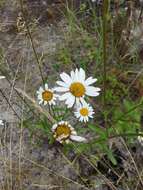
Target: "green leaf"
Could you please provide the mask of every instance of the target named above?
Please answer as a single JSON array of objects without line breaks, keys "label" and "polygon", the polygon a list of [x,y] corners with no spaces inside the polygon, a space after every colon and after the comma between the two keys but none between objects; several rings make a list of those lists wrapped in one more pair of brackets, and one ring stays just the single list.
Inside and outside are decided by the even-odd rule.
[{"label": "green leaf", "polygon": [[99,135],[100,138],[98,139],[102,138],[100,139],[107,139],[108,137],[107,131],[102,128],[101,128],[97,126],[97,128],[95,125],[91,125],[91,124],[87,126],[97,135]]},{"label": "green leaf", "polygon": [[113,165],[117,165],[117,162],[115,158],[111,149],[105,144],[104,143],[102,147],[103,149],[107,155],[108,159],[112,162]]},{"label": "green leaf", "polygon": [[117,162],[115,158],[111,149],[108,149],[107,154],[107,155],[109,159],[112,163],[113,165],[117,165]]}]

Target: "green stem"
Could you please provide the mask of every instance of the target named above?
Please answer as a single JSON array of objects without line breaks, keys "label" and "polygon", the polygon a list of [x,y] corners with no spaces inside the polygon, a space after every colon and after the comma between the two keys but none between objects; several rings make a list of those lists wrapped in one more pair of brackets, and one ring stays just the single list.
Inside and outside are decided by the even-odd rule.
[{"label": "green stem", "polygon": [[143,138],[143,133],[122,133],[124,134],[120,133],[122,134],[118,134],[110,136],[106,139],[105,138],[101,139],[96,139],[89,143],[95,142],[93,143],[101,143],[110,139],[116,138],[119,137],[133,137],[142,136]]}]

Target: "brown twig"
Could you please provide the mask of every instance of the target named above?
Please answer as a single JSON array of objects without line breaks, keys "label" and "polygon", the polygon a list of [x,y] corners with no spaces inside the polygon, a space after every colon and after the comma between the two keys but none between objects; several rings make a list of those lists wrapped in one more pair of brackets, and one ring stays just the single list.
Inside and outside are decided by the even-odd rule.
[{"label": "brown twig", "polygon": [[5,95],[3,91],[0,89],[0,92],[10,107],[15,114],[19,120],[21,120],[20,116],[19,116],[11,104],[8,99]]}]

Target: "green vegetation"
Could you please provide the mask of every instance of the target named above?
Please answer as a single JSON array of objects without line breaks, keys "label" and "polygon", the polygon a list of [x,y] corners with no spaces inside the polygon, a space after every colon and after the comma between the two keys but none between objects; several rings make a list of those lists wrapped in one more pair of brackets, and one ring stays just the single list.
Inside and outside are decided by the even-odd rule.
[{"label": "green vegetation", "polygon": [[[106,184],[110,187],[110,182],[107,183],[106,171],[101,172],[98,166],[105,158],[105,164],[108,169],[113,170],[118,174],[119,160],[120,155],[116,155],[120,145],[129,152],[130,158],[133,162],[138,181],[142,189],[142,170],[138,169],[131,153],[133,146],[138,146],[137,141],[139,136],[143,137],[143,131],[141,122],[143,107],[143,78],[141,65],[142,59],[140,44],[137,44],[138,40],[135,36],[137,23],[140,25],[139,14],[133,14],[136,8],[139,13],[140,9],[135,7],[135,4],[131,2],[126,6],[123,1],[115,3],[104,0],[101,5],[97,5],[91,1],[83,3],[76,7],[70,4],[66,3],[62,12],[64,22],[66,29],[62,31],[62,43],[59,43],[57,49],[53,56],[42,53],[42,58],[39,57],[40,53],[37,50],[33,35],[39,24],[35,24],[31,33],[30,27],[27,23],[27,17],[25,20],[25,10],[21,0],[21,7],[25,23],[26,35],[23,37],[31,42],[34,60],[37,69],[37,73],[41,76],[41,80],[35,86],[35,91],[30,93],[37,98],[36,92],[39,84],[44,88],[43,84],[45,81],[49,84],[56,85],[54,83],[62,72],[69,73],[77,68],[81,68],[86,71],[87,77],[91,76],[98,79],[95,87],[100,87],[101,91],[100,96],[93,98],[85,97],[85,100],[92,105],[95,113],[94,118],[85,123],[82,123],[76,119],[75,120],[72,108],[68,109],[63,102],[55,106],[54,105],[45,107],[42,105],[37,105],[37,101],[15,87],[15,89],[23,99],[19,101],[27,100],[28,108],[33,112],[32,116],[28,117],[26,112],[23,123],[23,127],[28,129],[31,139],[34,137],[37,143],[37,147],[41,145],[45,139],[52,146],[60,150],[67,159],[72,150],[77,157],[85,159],[90,166],[94,169],[93,175],[97,173],[103,177]],[[73,141],[67,144],[65,143],[67,139],[60,144],[52,129],[52,125],[63,120],[70,122],[80,136],[88,138],[87,142],[78,143]],[[79,180],[84,186],[89,188],[95,185],[88,183],[88,178],[81,175]],[[126,183],[126,180],[121,178],[120,186],[129,189],[136,188],[136,184],[134,185]],[[1,71],[8,74],[7,68],[4,68],[4,57],[2,54],[1,59]],[[116,185],[118,185],[118,180],[111,182],[112,189],[116,189]],[[119,171],[118,179],[126,174]],[[51,57],[52,59],[52,65],[48,64]],[[48,77],[46,73],[46,67],[48,67]]]}]

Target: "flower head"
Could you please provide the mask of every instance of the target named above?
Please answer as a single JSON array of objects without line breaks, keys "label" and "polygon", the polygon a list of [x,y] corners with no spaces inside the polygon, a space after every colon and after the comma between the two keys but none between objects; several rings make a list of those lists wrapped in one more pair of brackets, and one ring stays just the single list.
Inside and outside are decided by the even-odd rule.
[{"label": "flower head", "polygon": [[62,143],[64,142],[69,143],[71,141],[82,142],[86,142],[86,139],[83,137],[79,136],[78,137],[76,132],[75,130],[68,122],[64,121],[62,121],[58,122],[59,123],[53,125],[52,129],[53,135],[54,133],[54,137],[58,142]]},{"label": "flower head", "polygon": [[81,104],[75,109],[78,109],[74,112],[75,116],[80,120],[78,121],[84,122],[88,122],[89,118],[93,118],[94,111],[93,110],[92,106],[88,105],[90,104],[84,103],[82,104]]},{"label": "flower head", "polygon": [[38,91],[37,92],[38,95],[37,95],[39,102],[39,104],[43,104],[42,103],[45,105],[47,104],[51,105],[55,105],[55,101],[57,97],[57,95],[55,94],[53,89],[49,89],[48,87],[48,83],[47,85],[46,83],[44,88],[40,87]]},{"label": "flower head", "polygon": [[91,85],[97,81],[98,80],[91,77],[85,79],[85,71],[81,68],[79,69],[74,70],[76,71],[71,71],[70,75],[67,74],[63,72],[60,76],[62,80],[63,81],[57,81],[57,84],[60,86],[55,88],[55,89],[57,92],[61,92],[63,93],[59,98],[60,100],[64,100],[66,104],[68,107],[68,108],[72,107],[76,102],[77,104],[80,102],[85,102],[84,99],[85,95],[90,96],[94,96],[94,97],[99,95],[100,88],[91,86]]}]

